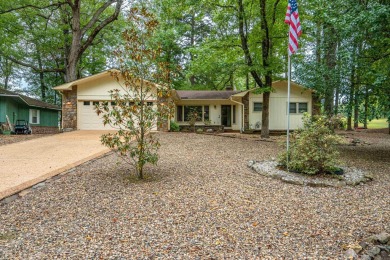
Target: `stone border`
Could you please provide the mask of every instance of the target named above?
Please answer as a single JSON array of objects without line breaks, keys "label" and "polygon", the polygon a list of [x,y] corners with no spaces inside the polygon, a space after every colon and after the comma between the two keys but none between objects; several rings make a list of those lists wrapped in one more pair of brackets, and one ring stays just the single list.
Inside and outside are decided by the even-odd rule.
[{"label": "stone border", "polygon": [[367,173],[361,170],[355,168],[349,167],[342,167],[344,170],[344,174],[333,178],[330,176],[328,178],[317,176],[313,176],[307,175],[284,171],[277,168],[277,161],[252,161],[254,160],[248,162],[247,166],[256,172],[262,175],[278,179],[287,183],[298,185],[302,185],[316,187],[334,187],[351,186],[355,186],[373,180],[373,177]]}]

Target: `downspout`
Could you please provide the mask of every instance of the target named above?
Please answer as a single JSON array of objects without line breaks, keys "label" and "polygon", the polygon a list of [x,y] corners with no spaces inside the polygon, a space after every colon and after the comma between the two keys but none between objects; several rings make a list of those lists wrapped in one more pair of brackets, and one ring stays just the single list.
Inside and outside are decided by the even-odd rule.
[{"label": "downspout", "polygon": [[242,113],[241,124],[240,133],[243,133],[244,129],[244,104],[237,101],[234,101],[232,98],[232,96],[230,96],[229,100],[233,102],[234,103],[238,104],[242,106]]}]

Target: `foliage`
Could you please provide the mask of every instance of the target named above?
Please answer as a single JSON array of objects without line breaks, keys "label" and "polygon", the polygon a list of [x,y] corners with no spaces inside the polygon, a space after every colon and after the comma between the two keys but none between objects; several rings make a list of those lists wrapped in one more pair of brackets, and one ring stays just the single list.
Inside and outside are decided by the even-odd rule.
[{"label": "foliage", "polygon": [[[332,173],[339,169],[336,166],[338,162],[337,158],[339,154],[335,146],[340,142],[340,138],[331,131],[327,125],[327,119],[323,116],[310,117],[307,113],[303,118],[304,125],[303,128],[296,131],[291,135],[290,142],[289,152],[285,151],[279,155],[279,161],[280,165],[293,171],[307,174]],[[289,156],[288,164],[287,163],[287,156]]]},{"label": "foliage", "polygon": [[198,111],[195,109],[191,109],[187,115],[188,125],[189,123],[190,128],[192,128],[194,132],[195,130],[195,125],[197,121],[199,121],[200,118],[199,111]]},{"label": "foliage", "polygon": [[333,115],[333,116],[326,118],[325,125],[332,131],[339,129],[340,130],[344,130],[346,127],[347,122],[345,117],[341,115]]},{"label": "foliage", "polygon": [[177,122],[171,120],[170,123],[170,131],[174,132],[178,132],[180,131],[180,127],[178,123],[177,125]]},{"label": "foliage", "polygon": [[[160,49],[153,46],[151,39],[158,25],[153,15],[147,12],[145,8],[134,8],[130,10],[128,21],[129,25],[122,35],[124,40],[124,45],[115,52],[120,63],[120,71],[114,71],[110,72],[120,85],[120,89],[110,90],[112,102],[105,102],[95,107],[98,115],[102,114],[103,122],[119,130],[118,132],[105,134],[100,138],[103,144],[118,152],[123,159],[135,167],[136,173],[139,179],[144,178],[143,171],[144,165],[148,163],[156,164],[158,160],[158,151],[160,144],[158,140],[150,131],[164,120],[168,120],[172,104],[167,101],[170,93],[168,77],[169,73],[165,63],[157,62],[157,58],[161,55]],[[157,104],[151,104],[150,100],[158,100]]]}]

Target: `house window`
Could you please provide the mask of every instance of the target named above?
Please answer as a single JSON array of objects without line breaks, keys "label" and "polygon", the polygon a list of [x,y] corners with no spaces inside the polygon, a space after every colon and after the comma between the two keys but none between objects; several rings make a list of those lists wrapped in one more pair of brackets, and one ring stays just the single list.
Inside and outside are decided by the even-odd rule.
[{"label": "house window", "polygon": [[153,106],[153,102],[147,102],[147,106]]},{"label": "house window", "polygon": [[206,106],[184,106],[178,105],[176,108],[176,119],[178,122],[189,121],[188,117],[190,112],[193,111],[197,112],[198,116],[196,120],[200,122],[210,120],[210,109],[208,105]]},{"label": "house window", "polygon": [[260,102],[254,102],[253,105],[253,111],[256,112],[262,112],[262,103]]},{"label": "house window", "polygon": [[301,102],[303,103],[293,102],[295,103],[290,103],[290,113],[293,114],[301,114],[307,112],[308,112],[308,103],[304,102],[306,103]]},{"label": "house window", "polygon": [[89,106],[90,105],[90,101],[85,101],[83,102],[84,106]]},{"label": "house window", "polygon": [[203,113],[204,117],[204,121],[210,120],[209,119],[209,106],[204,106],[204,112]]},{"label": "house window", "polygon": [[40,122],[40,111],[36,109],[30,109],[29,112],[29,118],[30,124],[39,124]]},{"label": "house window", "polygon": [[93,101],[93,105],[99,105],[99,101]]},{"label": "house window", "polygon": [[177,106],[177,116],[176,120],[179,121],[183,121],[183,106]]},{"label": "house window", "polygon": [[232,114],[233,118],[233,124],[236,124],[236,105],[233,105],[233,116]]},{"label": "house window", "polygon": [[197,113],[197,117],[196,121],[202,121],[202,106],[184,106],[184,121],[189,121],[189,115],[191,112],[195,112]]},{"label": "house window", "polygon": [[111,102],[111,106],[116,106],[116,102],[112,101]]}]

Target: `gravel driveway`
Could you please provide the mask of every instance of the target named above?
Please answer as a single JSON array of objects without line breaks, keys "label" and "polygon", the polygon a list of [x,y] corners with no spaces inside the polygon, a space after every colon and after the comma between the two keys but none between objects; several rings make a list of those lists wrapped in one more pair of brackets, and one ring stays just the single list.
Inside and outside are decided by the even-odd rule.
[{"label": "gravel driveway", "polygon": [[354,147],[345,145],[342,150],[343,159],[347,161],[349,166],[356,166],[372,172],[375,180],[370,183],[355,187],[331,188],[317,188],[291,185],[256,174],[248,169],[246,165],[248,160],[263,160],[275,157],[279,149],[276,142],[265,142],[196,134],[160,133],[161,145],[159,166],[147,166],[150,179],[140,182],[123,178],[128,168],[113,154],[77,167],[73,172],[0,208],[0,259],[196,259],[251,259],[255,258],[268,259],[335,259],[342,258],[345,246],[372,234],[390,230],[390,139],[384,135],[382,139],[371,139],[371,145]]}]

